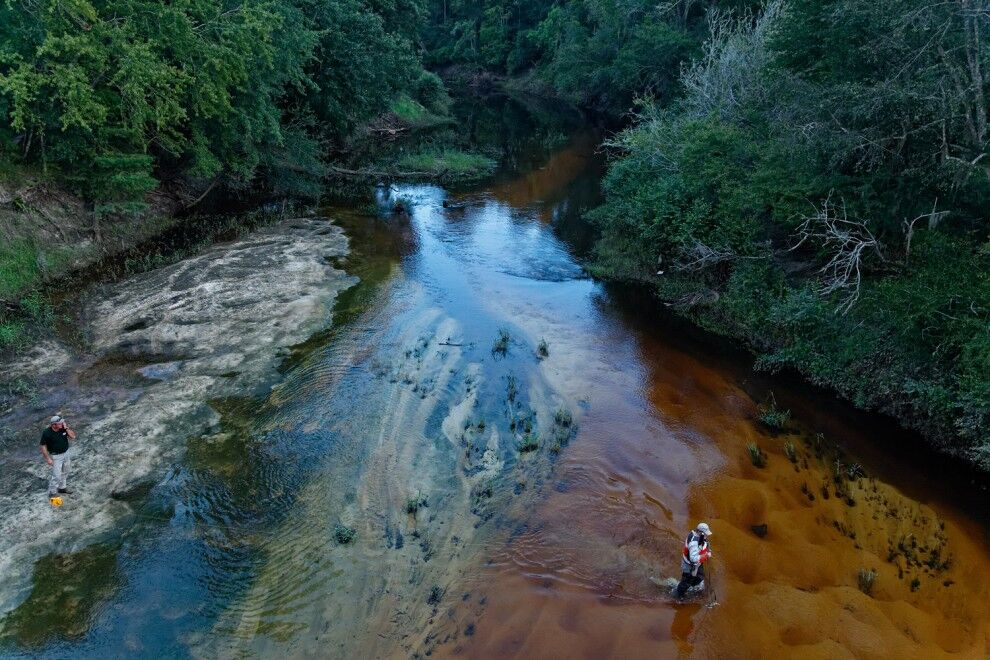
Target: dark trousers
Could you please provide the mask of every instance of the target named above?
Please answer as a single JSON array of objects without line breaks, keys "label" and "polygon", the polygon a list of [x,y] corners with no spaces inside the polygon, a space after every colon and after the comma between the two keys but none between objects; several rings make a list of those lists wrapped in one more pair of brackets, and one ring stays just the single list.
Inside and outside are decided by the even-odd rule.
[{"label": "dark trousers", "polygon": [[699,584],[704,578],[704,566],[700,564],[696,576],[688,572],[682,573],[682,578],[676,589],[677,598],[683,598],[689,588]]}]

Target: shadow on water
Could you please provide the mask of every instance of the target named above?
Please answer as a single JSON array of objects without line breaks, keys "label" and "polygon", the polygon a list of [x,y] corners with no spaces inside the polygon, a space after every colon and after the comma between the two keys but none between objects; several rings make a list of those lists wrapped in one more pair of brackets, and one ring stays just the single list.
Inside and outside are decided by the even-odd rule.
[{"label": "shadow on water", "polygon": [[[627,285],[605,285],[609,306],[628,328],[648,342],[658,342],[689,355],[698,356],[709,366],[729,375],[754,402],[765,402],[773,395],[781,409],[790,410],[795,419],[838,444],[854,460],[873,467],[873,472],[902,490],[910,497],[923,501],[935,498],[960,509],[984,525],[990,524],[990,509],[982,505],[990,484],[985,474],[973,468],[971,464],[936,451],[918,434],[904,429],[892,417],[859,409],[828,391],[810,384],[798,373],[787,370],[772,374],[754,370],[752,355],[739,345],[725,338],[709,333],[674,315],[647,288]],[[985,527],[986,541],[990,544],[990,527]]]},{"label": "shadow on water", "polygon": [[358,278],[358,283],[339,294],[332,310],[331,323],[326,330],[316,333],[304,342],[292,348],[290,353],[279,368],[284,373],[296,367],[315,351],[331,342],[333,338],[346,330],[372,303],[382,284],[393,275],[395,267],[403,256],[414,250],[414,238],[405,217],[394,213],[383,219],[372,204],[368,210],[356,210],[346,207],[330,207],[324,210],[345,232],[349,240],[349,254],[332,265]]}]

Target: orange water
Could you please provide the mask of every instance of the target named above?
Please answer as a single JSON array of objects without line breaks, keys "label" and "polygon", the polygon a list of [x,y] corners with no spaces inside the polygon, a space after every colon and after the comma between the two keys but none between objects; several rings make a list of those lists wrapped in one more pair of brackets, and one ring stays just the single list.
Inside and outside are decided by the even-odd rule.
[{"label": "orange water", "polygon": [[[877,448],[878,436],[905,437],[891,423],[859,416],[828,400],[810,401],[808,392],[789,393],[781,383],[770,382],[782,404],[791,406],[807,426],[776,437],[756,419],[756,403],[748,390],[760,390],[739,360],[707,357],[695,346],[689,354],[671,345],[669,336],[639,327],[635,359],[646,368],[642,392],[603,392],[582,419],[580,434],[555,467],[552,478],[567,487],[553,491],[527,516],[525,529],[492,553],[479,581],[484,587],[449,611],[462,634],[441,653],[474,657],[667,657],[677,655],[716,657],[987,657],[990,634],[987,530],[970,516],[981,504],[947,491],[916,468]],[[677,605],[647,578],[676,575],[683,536],[700,519],[712,525],[715,554],[708,581],[715,592],[694,603]],[[902,553],[890,559],[891,548],[916,538],[918,548],[937,544],[944,535],[939,563],[951,555],[949,568],[910,565]],[[833,442],[847,450],[838,458],[844,467],[861,460],[867,477],[843,481],[855,503],[851,506],[835,496]],[[745,446],[754,441],[768,454],[766,468],[753,467]],[[860,568],[879,573],[870,596],[857,588]],[[822,458],[815,457],[813,434],[825,431]],[[782,450],[786,442],[794,442],[799,460],[793,465]],[[769,533],[761,540],[750,526],[767,524]],[[639,365],[619,359],[614,367],[634,371]],[[916,562],[931,561],[931,555],[914,550]],[[644,414],[655,422],[644,429]],[[820,490],[828,483],[829,500]]]}]

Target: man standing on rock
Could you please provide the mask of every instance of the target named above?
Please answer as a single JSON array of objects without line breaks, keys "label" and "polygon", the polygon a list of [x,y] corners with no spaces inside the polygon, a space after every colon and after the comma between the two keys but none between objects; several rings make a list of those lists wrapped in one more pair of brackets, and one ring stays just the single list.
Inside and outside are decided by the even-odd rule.
[{"label": "man standing on rock", "polygon": [[67,487],[67,478],[70,467],[68,452],[70,442],[75,440],[76,433],[68,427],[63,417],[56,415],[50,419],[50,425],[42,433],[40,446],[43,457],[52,470],[49,486],[49,497],[53,496],[57,493],[62,494],[72,494]]}]

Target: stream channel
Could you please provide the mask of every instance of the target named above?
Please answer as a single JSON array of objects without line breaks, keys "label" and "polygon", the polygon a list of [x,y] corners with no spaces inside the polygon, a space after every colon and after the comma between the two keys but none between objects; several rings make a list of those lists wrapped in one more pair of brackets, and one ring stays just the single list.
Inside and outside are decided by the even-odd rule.
[{"label": "stream channel", "polygon": [[[590,234],[580,215],[599,201],[603,135],[575,113],[501,99],[463,109],[459,126],[477,145],[498,151],[502,169],[482,186],[400,184],[377,189],[375,205],[329,207],[319,215],[264,228],[171,266],[80,290],[80,346],[52,343],[16,369],[52,363],[73,376],[53,380],[27,415],[36,430],[48,403],[68,414],[80,433],[72,495],[59,510],[48,506],[34,431],[2,445],[0,652],[4,657],[616,657],[986,657],[990,635],[990,558],[985,495],[953,466],[934,459],[891,421],[859,412],[790,378],[753,373],[751,359],[662,315],[646,295],[601,284],[582,271]],[[684,535],[701,519],[714,530],[708,595],[679,605],[649,579],[677,576]],[[756,411],[771,394],[792,416],[786,431],[771,432]],[[763,468],[750,461],[750,443],[764,453]]]}]

